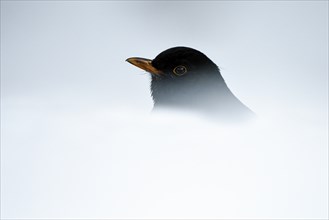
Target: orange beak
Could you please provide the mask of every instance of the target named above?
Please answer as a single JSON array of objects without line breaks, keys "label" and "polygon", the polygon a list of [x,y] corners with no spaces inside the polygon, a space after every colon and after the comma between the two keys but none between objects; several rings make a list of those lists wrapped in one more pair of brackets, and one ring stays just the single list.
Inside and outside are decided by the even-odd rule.
[{"label": "orange beak", "polygon": [[156,75],[160,75],[162,72],[154,67],[153,68],[152,61],[153,60],[143,58],[135,57],[130,57],[132,58],[128,58],[126,61],[146,71]]}]

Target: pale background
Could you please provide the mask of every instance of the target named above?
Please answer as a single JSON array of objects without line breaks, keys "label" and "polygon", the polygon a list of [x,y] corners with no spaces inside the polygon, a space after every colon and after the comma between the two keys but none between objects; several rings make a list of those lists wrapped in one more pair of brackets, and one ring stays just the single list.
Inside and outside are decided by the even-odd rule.
[{"label": "pale background", "polygon": [[[158,1],[1,1],[1,218],[312,218],[328,218],[328,213],[328,115],[328,1]],[[257,113],[260,119],[256,124],[245,127],[218,126],[195,117],[170,113],[154,120],[149,117],[152,106],[149,89],[149,76],[126,62],[126,58],[133,56],[152,58],[165,49],[179,45],[192,47],[203,52],[220,67],[223,77],[236,96]]]}]

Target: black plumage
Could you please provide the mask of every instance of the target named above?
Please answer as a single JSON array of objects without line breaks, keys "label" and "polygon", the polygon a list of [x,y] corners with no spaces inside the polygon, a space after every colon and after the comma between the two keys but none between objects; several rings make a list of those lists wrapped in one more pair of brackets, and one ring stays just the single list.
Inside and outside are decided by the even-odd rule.
[{"label": "black plumage", "polygon": [[223,78],[217,65],[201,52],[191,48],[185,47],[174,47],[162,52],[152,60],[142,58],[134,57],[127,59],[127,61],[151,73],[151,92],[154,103],[154,110],[165,108],[182,109],[226,119],[237,119],[248,118],[253,115],[253,112],[234,96],[228,87]]}]

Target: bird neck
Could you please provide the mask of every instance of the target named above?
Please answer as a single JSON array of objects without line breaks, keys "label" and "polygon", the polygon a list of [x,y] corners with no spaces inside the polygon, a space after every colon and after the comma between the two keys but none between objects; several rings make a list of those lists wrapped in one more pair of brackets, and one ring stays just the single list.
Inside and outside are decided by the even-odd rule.
[{"label": "bird neck", "polygon": [[218,99],[221,94],[225,94],[230,92],[226,84],[220,74],[214,75],[207,78],[185,78],[180,80],[179,78],[160,78],[152,77],[151,86],[151,92],[154,103],[154,109],[165,107],[166,108],[195,109],[206,108],[217,103],[214,99]]}]

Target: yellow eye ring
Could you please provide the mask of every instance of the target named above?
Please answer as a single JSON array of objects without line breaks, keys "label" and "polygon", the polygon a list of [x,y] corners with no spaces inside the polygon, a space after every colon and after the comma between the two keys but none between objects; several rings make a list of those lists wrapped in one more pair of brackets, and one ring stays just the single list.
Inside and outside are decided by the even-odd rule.
[{"label": "yellow eye ring", "polygon": [[181,65],[180,65],[176,67],[175,67],[173,71],[174,74],[178,76],[184,75],[187,71],[186,67]]}]

